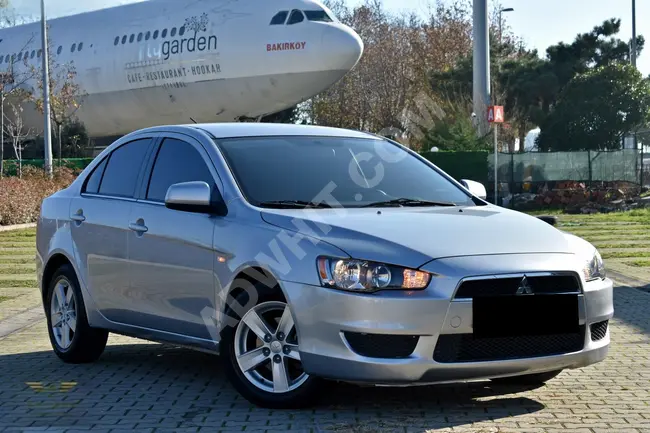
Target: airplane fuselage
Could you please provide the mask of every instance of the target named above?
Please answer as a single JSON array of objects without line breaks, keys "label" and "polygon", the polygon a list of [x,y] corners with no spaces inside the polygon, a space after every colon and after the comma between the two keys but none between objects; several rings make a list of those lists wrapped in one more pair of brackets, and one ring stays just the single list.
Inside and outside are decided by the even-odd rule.
[{"label": "airplane fuselage", "polygon": [[[72,64],[77,71],[76,81],[85,93],[75,114],[86,126],[91,136],[99,137],[123,134],[144,127],[172,123],[232,121],[242,117],[256,117],[278,111],[314,96],[336,82],[357,63],[363,48],[361,40],[351,29],[330,18],[332,13],[315,0],[280,0],[276,2],[253,0],[151,0],[57,19],[49,20],[50,54],[56,64]],[[34,23],[0,31],[0,70],[24,70],[31,67],[40,68],[40,25]],[[23,117],[27,125],[39,131],[43,129],[42,115],[30,104]],[[29,91],[38,92],[36,79],[32,78],[25,85]],[[55,79],[57,71],[55,66],[50,72]],[[282,11],[287,12],[282,23],[281,19]]]}]

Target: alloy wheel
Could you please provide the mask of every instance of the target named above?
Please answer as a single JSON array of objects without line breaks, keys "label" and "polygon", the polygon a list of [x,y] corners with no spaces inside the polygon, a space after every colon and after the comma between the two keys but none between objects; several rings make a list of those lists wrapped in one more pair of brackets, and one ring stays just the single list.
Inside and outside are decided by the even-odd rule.
[{"label": "alloy wheel", "polygon": [[300,387],[309,377],[303,370],[300,358],[298,341],[294,323],[289,307],[286,303],[277,301],[269,301],[255,306],[243,316],[236,329],[234,341],[234,350],[237,363],[241,371],[250,383],[261,390],[274,393],[284,393],[292,391]]},{"label": "alloy wheel", "polygon": [[76,331],[77,323],[77,304],[74,292],[69,281],[63,277],[56,282],[51,298],[50,314],[51,316],[51,326],[56,343],[60,349],[65,351],[70,347]]}]

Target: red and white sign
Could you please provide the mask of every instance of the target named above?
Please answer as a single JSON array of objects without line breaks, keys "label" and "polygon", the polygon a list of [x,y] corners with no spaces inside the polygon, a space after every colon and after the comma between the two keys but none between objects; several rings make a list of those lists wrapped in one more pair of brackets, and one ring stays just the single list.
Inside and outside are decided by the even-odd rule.
[{"label": "red and white sign", "polygon": [[504,121],[504,107],[502,106],[488,106],[488,112],[487,114],[489,123],[503,123]]}]

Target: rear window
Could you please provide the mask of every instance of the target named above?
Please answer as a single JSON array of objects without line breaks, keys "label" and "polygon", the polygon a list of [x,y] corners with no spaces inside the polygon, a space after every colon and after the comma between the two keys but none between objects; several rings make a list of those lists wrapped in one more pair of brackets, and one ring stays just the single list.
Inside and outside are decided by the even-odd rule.
[{"label": "rear window", "polygon": [[148,138],[130,142],[113,151],[109,159],[103,175],[99,189],[99,193],[103,195],[123,197],[133,197],[135,192],[136,184],[140,170],[144,162],[144,158],[148,150],[151,140]]},{"label": "rear window", "polygon": [[100,184],[107,162],[108,158],[105,158],[93,171],[87,180],[84,192],[94,194],[98,193]]}]

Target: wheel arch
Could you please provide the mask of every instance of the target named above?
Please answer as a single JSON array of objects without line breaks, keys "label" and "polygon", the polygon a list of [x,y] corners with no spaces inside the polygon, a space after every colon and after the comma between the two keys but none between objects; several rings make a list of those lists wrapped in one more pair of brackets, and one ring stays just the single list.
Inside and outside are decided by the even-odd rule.
[{"label": "wheel arch", "polygon": [[74,266],[73,261],[68,255],[61,251],[56,251],[48,258],[44,268],[42,278],[40,283],[42,299],[44,303],[47,292],[47,288],[54,273],[62,266],[66,264],[70,265],[77,276],[77,280],[80,281],[79,274]]}]

